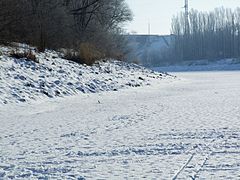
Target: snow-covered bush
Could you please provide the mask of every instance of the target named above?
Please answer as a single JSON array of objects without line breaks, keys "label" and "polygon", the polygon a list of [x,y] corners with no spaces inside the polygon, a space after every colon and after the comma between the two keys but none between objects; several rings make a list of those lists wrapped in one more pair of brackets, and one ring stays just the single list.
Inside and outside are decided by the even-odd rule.
[{"label": "snow-covered bush", "polygon": [[24,59],[35,62],[35,63],[39,63],[39,61],[36,56],[31,50],[25,50],[24,52],[20,52],[16,50],[12,50],[10,53],[10,56],[17,59]]}]

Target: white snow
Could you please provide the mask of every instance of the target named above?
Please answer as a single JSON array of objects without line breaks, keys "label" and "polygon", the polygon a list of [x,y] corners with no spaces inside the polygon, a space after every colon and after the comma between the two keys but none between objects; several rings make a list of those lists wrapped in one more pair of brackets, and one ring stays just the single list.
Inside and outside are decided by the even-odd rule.
[{"label": "white snow", "polygon": [[179,64],[175,65],[158,67],[153,67],[152,69],[156,71],[160,71],[171,72],[177,72],[196,71],[239,71],[240,69],[240,59],[236,59],[236,58],[234,59],[225,59],[212,61],[210,60],[185,61]]},{"label": "white snow", "polygon": [[65,98],[47,99],[43,102],[37,101],[33,103],[9,104],[2,106],[0,110],[0,179],[84,179],[193,179],[240,179],[240,71],[222,71],[220,72],[201,72],[175,73],[180,80],[168,79],[153,82],[151,86],[145,86],[137,88],[122,89],[117,92],[102,92],[95,94],[82,94]]},{"label": "white snow", "polygon": [[16,49],[12,47],[0,47],[0,104],[17,103],[26,102],[48,98],[61,97],[83,93],[93,93],[105,91],[117,91],[120,89],[130,87],[136,87],[149,85],[156,81],[158,82],[162,79],[171,77],[164,73],[158,73],[134,64],[129,64],[117,61],[105,62],[101,62],[91,67],[85,65],[81,65],[61,58],[61,54],[53,51],[47,51],[44,53],[36,53],[33,48],[20,44],[17,51],[22,52],[27,48],[31,48],[34,54],[36,54],[37,58],[40,62],[39,64],[25,59],[16,59],[9,56],[11,51]]}]

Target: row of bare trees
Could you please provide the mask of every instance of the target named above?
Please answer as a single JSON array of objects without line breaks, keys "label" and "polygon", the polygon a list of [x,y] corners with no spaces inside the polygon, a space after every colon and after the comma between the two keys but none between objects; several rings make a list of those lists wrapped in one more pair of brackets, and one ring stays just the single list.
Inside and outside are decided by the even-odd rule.
[{"label": "row of bare trees", "polygon": [[122,53],[124,44],[123,45],[124,40],[122,35],[122,24],[132,19],[132,15],[130,10],[125,1],[126,0],[93,0],[0,0],[0,41],[5,42],[13,42],[11,41],[28,43],[36,46],[42,51],[46,48],[74,48],[79,47],[81,43],[89,43],[110,56],[112,52],[120,51],[117,53]]},{"label": "row of bare trees", "polygon": [[[172,32],[175,36],[175,45],[171,52],[172,56],[170,59],[174,59],[175,61],[182,60],[214,59],[240,57],[240,7],[234,10],[228,9],[223,8],[218,8],[211,12],[200,12],[196,10],[191,10],[189,14],[189,21],[186,23],[184,14],[182,13],[177,16],[173,17],[172,24]],[[190,29],[186,29],[187,26]]]}]

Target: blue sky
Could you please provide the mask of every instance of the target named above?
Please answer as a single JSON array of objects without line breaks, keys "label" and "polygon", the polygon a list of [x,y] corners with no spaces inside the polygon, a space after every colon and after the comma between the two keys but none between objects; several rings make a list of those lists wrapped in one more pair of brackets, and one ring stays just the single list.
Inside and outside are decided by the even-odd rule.
[{"label": "blue sky", "polygon": [[[170,29],[172,16],[177,14],[179,12],[185,10],[182,8],[184,5],[184,0],[126,0],[132,10],[134,15],[134,19],[131,23],[127,24],[126,28],[128,32],[135,31],[139,34],[148,34],[148,21],[151,25],[151,34],[170,34]],[[203,11],[207,11],[212,10],[217,7],[221,7],[222,6],[235,9],[236,7],[240,7],[240,0],[189,0],[189,8],[197,9]]]}]

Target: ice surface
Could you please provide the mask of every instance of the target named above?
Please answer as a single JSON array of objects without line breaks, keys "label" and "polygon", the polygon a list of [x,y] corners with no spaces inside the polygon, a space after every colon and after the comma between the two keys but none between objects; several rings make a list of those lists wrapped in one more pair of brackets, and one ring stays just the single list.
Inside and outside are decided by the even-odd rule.
[{"label": "ice surface", "polygon": [[224,179],[240,179],[240,71],[224,71],[220,72],[200,72],[180,73],[176,74],[180,80],[166,79],[159,82],[155,81],[152,85],[138,88],[122,89],[117,92],[103,92],[95,94],[82,94],[62,99],[51,99],[41,102],[37,101],[30,104],[23,103],[19,104],[8,104],[1,107],[0,112],[0,179],[94,179]]}]

